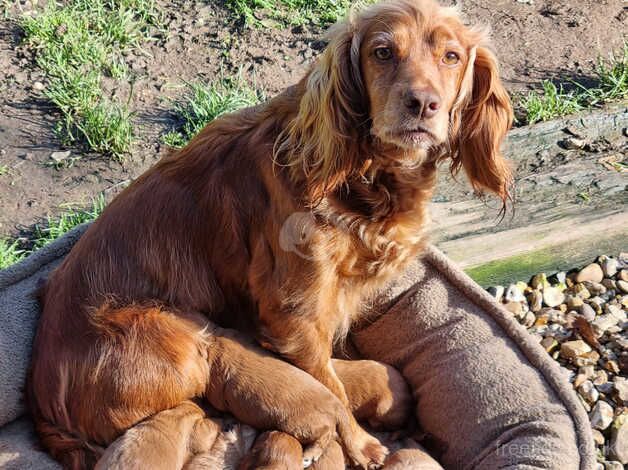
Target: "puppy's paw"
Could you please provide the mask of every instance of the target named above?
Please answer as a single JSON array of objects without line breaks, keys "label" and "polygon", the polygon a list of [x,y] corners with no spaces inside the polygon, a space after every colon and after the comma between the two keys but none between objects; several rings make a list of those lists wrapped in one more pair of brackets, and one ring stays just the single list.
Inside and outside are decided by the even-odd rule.
[{"label": "puppy's paw", "polygon": [[353,449],[346,449],[354,466],[367,470],[380,469],[383,465],[389,452],[387,448],[381,444],[379,440],[360,429],[358,437],[354,443]]}]

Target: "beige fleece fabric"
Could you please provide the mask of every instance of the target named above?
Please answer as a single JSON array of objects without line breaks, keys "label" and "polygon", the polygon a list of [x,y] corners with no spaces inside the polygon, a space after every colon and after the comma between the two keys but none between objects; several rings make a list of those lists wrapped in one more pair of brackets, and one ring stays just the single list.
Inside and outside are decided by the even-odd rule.
[{"label": "beige fleece fabric", "polygon": [[[594,446],[588,418],[561,369],[512,317],[436,248],[429,247],[425,254],[406,273],[378,297],[367,320],[355,326],[351,340],[362,356],[392,364],[402,372],[410,384],[417,400],[416,414],[433,452],[445,469],[570,469],[591,470],[595,468]],[[83,225],[14,266],[0,272],[0,469],[50,469],[59,467],[38,448],[29,419],[24,416],[23,389],[39,308],[35,295],[38,284],[60,261],[87,228]]]}]

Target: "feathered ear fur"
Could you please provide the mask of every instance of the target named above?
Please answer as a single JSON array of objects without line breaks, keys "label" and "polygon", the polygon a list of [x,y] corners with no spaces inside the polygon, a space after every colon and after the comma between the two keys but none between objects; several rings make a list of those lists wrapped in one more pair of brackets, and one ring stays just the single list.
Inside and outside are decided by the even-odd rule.
[{"label": "feathered ear fur", "polygon": [[360,71],[360,41],[352,21],[348,19],[332,28],[329,34],[330,42],[306,78],[297,116],[289,124],[278,140],[277,152],[286,155],[287,164],[291,166],[291,172],[294,179],[299,180],[305,177],[310,200],[314,204],[345,181],[349,175],[359,170],[361,165],[360,148],[368,121],[367,101]]},{"label": "feathered ear fur", "polygon": [[505,204],[510,197],[509,189],[512,179],[511,171],[501,152],[501,145],[512,124],[513,112],[509,97],[499,78],[497,62],[492,52],[487,48],[481,45],[471,50],[470,59],[460,89],[460,95],[452,114],[452,128],[453,132],[452,145],[453,156],[452,173],[456,173],[463,167],[474,189],[480,191],[488,190],[500,197]]}]

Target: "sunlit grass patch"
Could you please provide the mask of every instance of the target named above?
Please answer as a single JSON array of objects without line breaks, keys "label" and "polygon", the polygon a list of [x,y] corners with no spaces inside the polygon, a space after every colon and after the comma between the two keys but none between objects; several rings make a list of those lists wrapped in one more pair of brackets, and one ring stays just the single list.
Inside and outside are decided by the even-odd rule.
[{"label": "sunlit grass patch", "polygon": [[0,240],[0,269],[3,269],[17,262],[22,259],[25,255],[25,250],[20,248],[20,244],[18,240]]},{"label": "sunlit grass patch", "polygon": [[133,140],[132,114],[127,108],[127,104],[109,100],[104,96],[101,86],[103,76],[126,80],[127,68],[123,54],[129,50],[141,48],[142,43],[150,37],[150,28],[160,24],[160,18],[154,0],[75,0],[66,3],[50,2],[35,15],[22,16],[20,23],[25,33],[27,43],[36,51],[36,63],[44,72],[48,83],[44,93],[61,111],[62,117],[57,127],[58,132],[64,143],[83,143],[91,150],[119,158],[128,151]]},{"label": "sunlit grass patch", "polygon": [[172,147],[179,148],[184,146],[211,121],[223,114],[235,111],[239,109],[257,104],[263,97],[261,93],[255,90],[239,78],[224,78],[208,84],[196,83],[185,83],[186,90],[182,99],[174,104],[174,111],[181,124],[177,129],[171,131],[162,137],[163,142]]},{"label": "sunlit grass patch", "polygon": [[571,90],[567,91],[563,85],[557,85],[549,81],[542,82],[543,92],[533,91],[520,98],[518,104],[525,111],[526,123],[531,124],[541,121],[546,121],[574,113],[610,102],[628,99],[628,45],[626,41],[620,51],[611,53],[607,59],[599,58],[595,71],[595,85],[589,87],[574,81],[569,82]]},{"label": "sunlit grass patch", "polygon": [[[349,0],[227,0],[226,5],[247,24],[260,24],[260,19],[264,16],[272,18],[286,24],[298,25],[308,23],[323,26],[334,22],[342,17],[353,2]],[[375,0],[367,0],[360,3],[371,3]]]},{"label": "sunlit grass patch", "polygon": [[36,224],[32,233],[27,237],[16,240],[4,239],[0,239],[0,269],[3,269],[19,261],[31,253],[47,245],[79,225],[96,219],[102,212],[105,206],[105,200],[102,194],[92,201],[91,207],[84,209],[78,209],[73,205],[67,204],[64,212],[57,217],[49,217],[44,223]]}]

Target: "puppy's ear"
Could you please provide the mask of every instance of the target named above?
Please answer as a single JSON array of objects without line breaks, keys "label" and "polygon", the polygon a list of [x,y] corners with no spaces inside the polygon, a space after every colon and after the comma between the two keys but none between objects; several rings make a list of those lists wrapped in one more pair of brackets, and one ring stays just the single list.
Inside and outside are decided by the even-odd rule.
[{"label": "puppy's ear", "polygon": [[315,201],[342,184],[349,175],[360,168],[360,146],[368,121],[367,101],[360,71],[360,41],[352,20],[348,18],[345,22],[335,25],[328,34],[329,44],[300,86],[304,87],[297,115],[279,138],[276,151],[287,154],[289,163],[296,178],[304,174],[310,197]]},{"label": "puppy's ear", "polygon": [[452,112],[452,127],[453,131],[452,146],[453,153],[452,174],[463,167],[474,189],[478,191],[488,190],[500,197],[505,204],[510,195],[509,190],[513,178],[508,164],[501,152],[501,145],[512,124],[513,112],[509,97],[499,78],[496,58],[490,50],[483,46],[478,46],[471,51],[466,71],[460,87],[460,94]]}]

